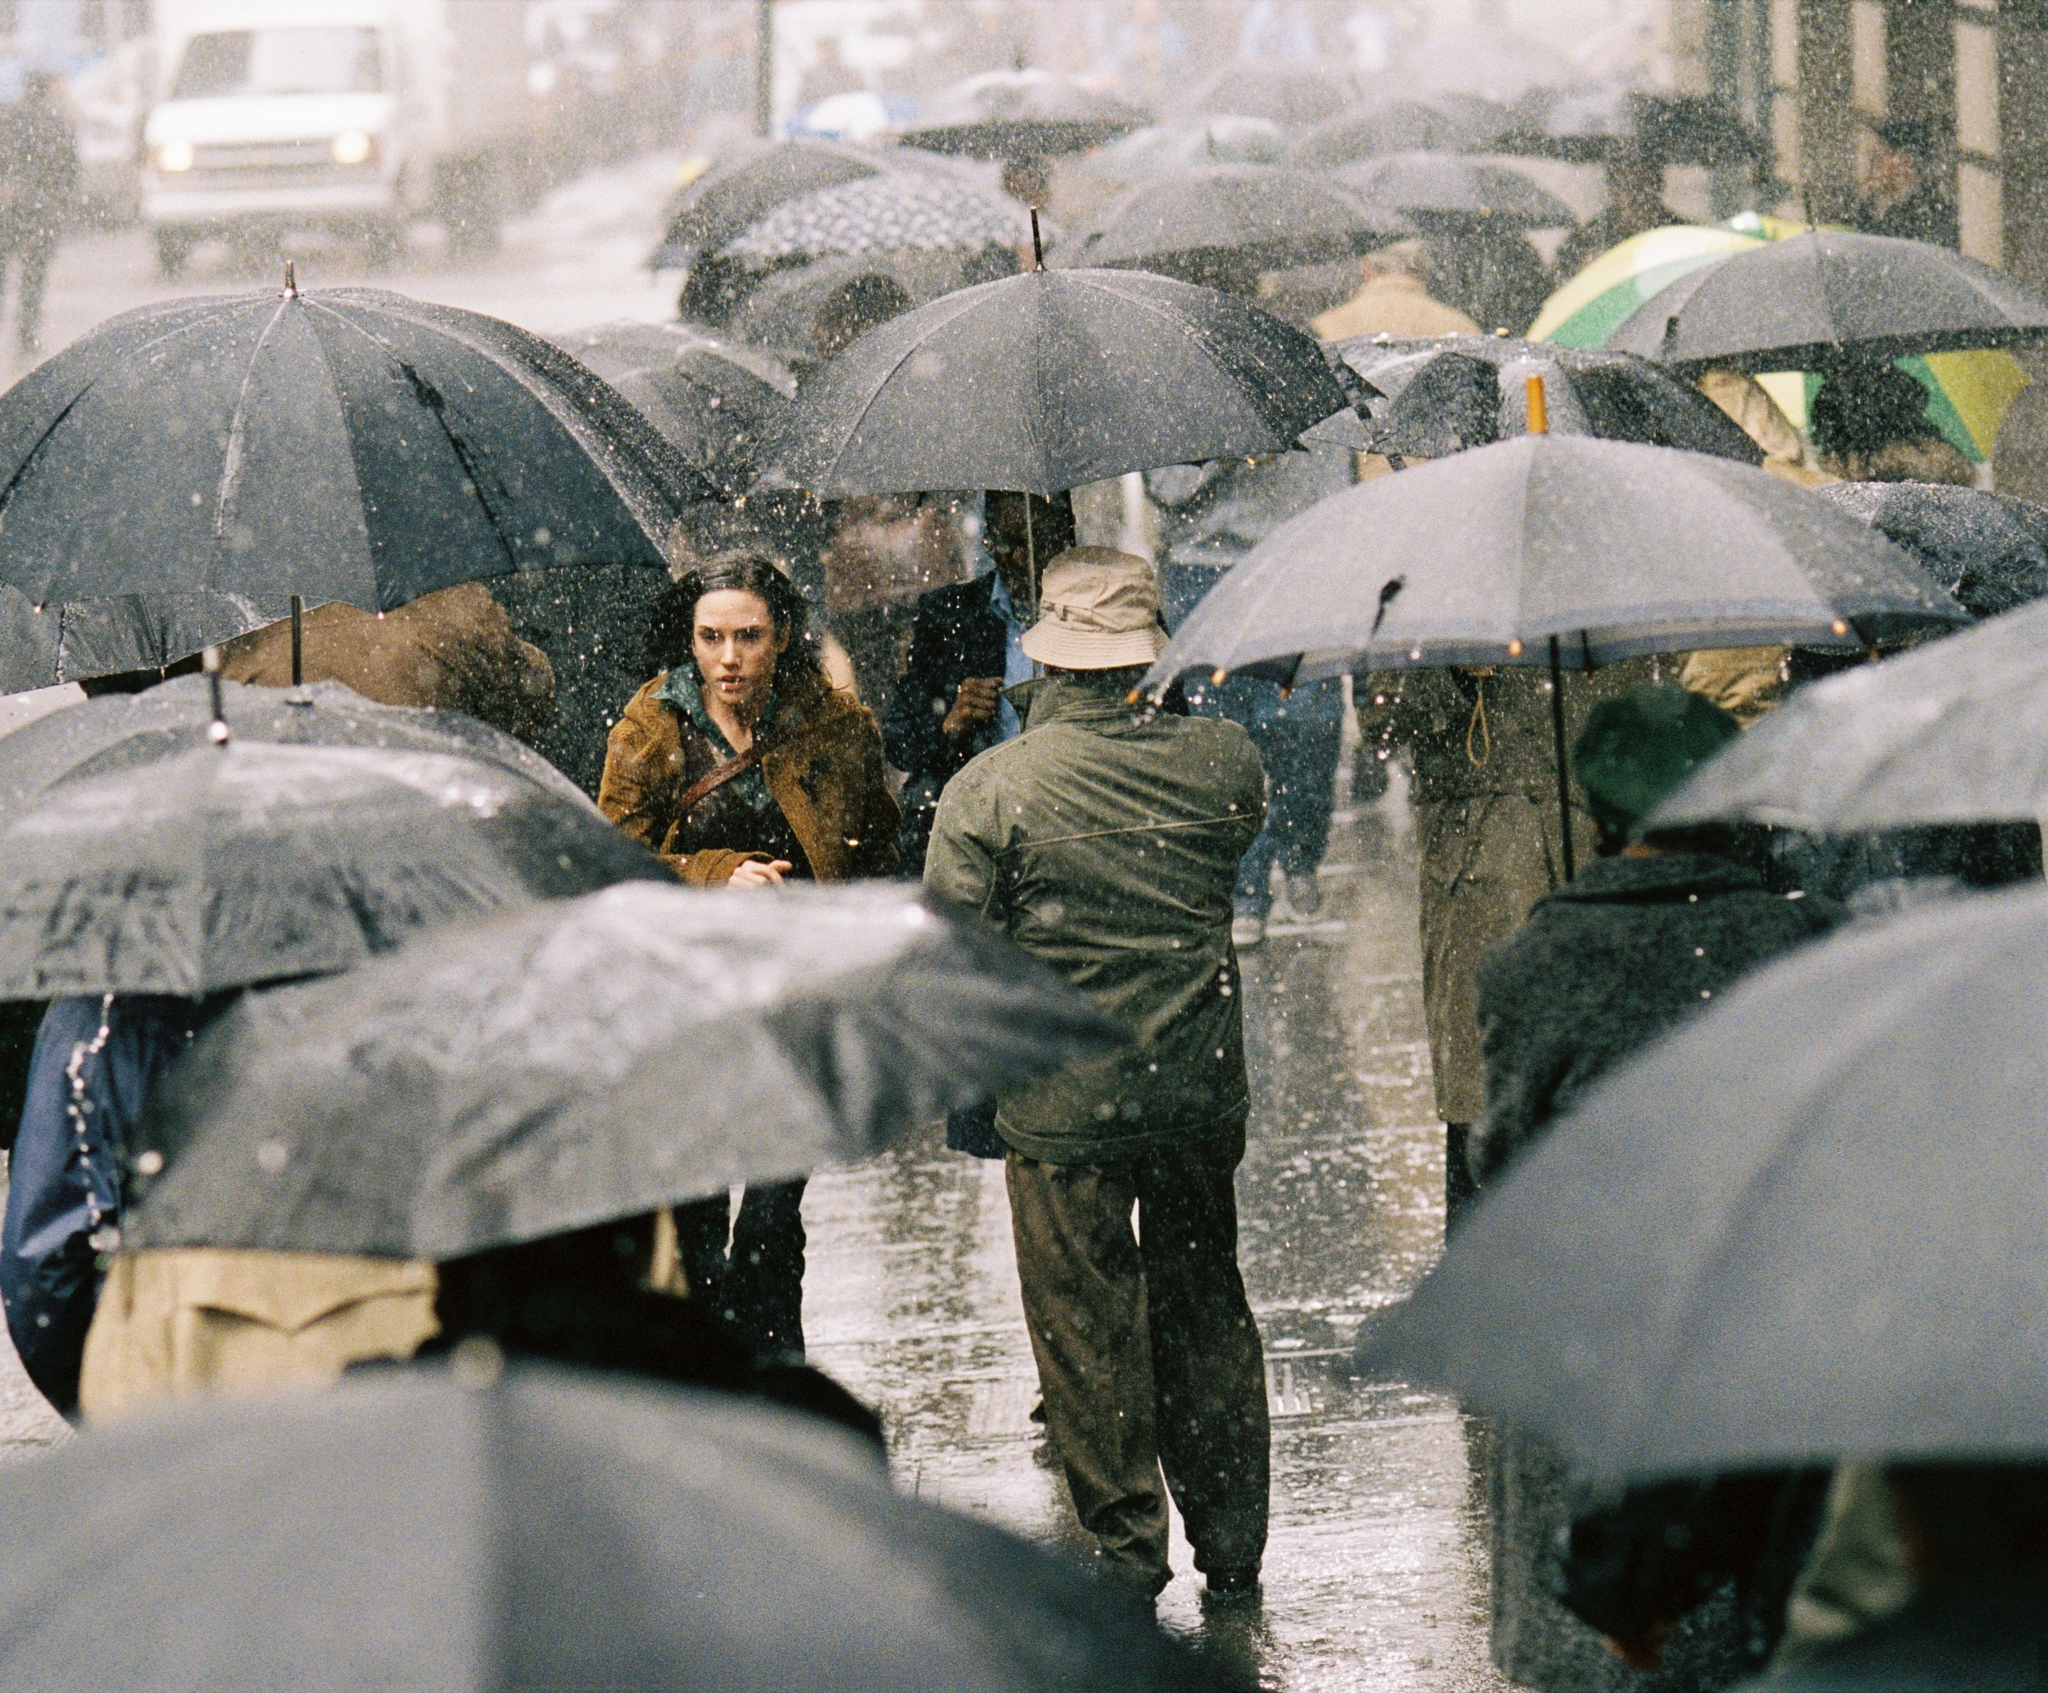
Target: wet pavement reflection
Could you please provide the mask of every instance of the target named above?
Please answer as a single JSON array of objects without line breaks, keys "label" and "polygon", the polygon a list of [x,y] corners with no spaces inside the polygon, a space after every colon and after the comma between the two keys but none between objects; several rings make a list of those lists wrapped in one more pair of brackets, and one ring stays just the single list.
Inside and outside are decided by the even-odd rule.
[{"label": "wet pavement reflection", "polygon": [[[1324,904],[1315,921],[1275,921],[1264,946],[1244,955],[1253,1099],[1251,1144],[1239,1176],[1242,1265],[1267,1350],[1274,1447],[1273,1517],[1262,1606],[1207,1606],[1176,1521],[1173,1582],[1159,1601],[1161,1621],[1216,1653],[1247,1663],[1267,1688],[1489,1690],[1505,1685],[1487,1661],[1483,1485],[1473,1461],[1478,1436],[1446,1399],[1356,1377],[1348,1361],[1361,1322],[1412,1284],[1439,1251],[1442,1227],[1442,1129],[1432,1113],[1416,934],[1416,874],[1398,794],[1378,808],[1340,812],[1322,878]],[[991,1518],[1052,1545],[1087,1550],[1041,1430],[1027,1420],[1037,1385],[1016,1286],[1001,1165],[945,1152],[935,1130],[887,1160],[813,1179],[804,1207],[811,1238],[805,1322],[813,1359],[885,1411],[902,1487]]]}]

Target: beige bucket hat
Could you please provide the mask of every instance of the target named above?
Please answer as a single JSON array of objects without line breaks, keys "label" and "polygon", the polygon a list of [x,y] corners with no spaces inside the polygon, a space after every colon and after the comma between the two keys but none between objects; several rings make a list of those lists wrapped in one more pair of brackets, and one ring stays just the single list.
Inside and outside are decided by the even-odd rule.
[{"label": "beige bucket hat", "polygon": [[1021,637],[1022,651],[1035,661],[1064,670],[1100,670],[1152,663],[1169,641],[1160,619],[1160,600],[1153,566],[1142,558],[1107,547],[1083,546],[1064,551],[1046,565],[1041,588],[1039,620]]}]

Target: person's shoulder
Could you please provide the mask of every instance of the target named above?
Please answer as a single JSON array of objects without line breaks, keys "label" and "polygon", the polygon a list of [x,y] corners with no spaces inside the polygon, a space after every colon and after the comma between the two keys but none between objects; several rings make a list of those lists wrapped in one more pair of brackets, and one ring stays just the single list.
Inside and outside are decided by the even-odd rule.
[{"label": "person's shoulder", "polygon": [[945,584],[924,592],[917,600],[917,612],[920,618],[932,617],[939,618],[956,617],[987,609],[992,589],[993,576],[986,574],[960,582]]}]

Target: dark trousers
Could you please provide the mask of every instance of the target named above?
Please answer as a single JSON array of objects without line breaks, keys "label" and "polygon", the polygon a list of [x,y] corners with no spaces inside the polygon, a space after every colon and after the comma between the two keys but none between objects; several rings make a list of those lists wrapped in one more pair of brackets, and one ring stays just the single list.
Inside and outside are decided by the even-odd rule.
[{"label": "dark trousers", "polygon": [[807,1239],[800,1212],[805,1183],[802,1179],[785,1183],[748,1185],[728,1236],[729,1203],[725,1195],[674,1208],[679,1259],[693,1298],[707,1298],[730,1333],[760,1356],[801,1358],[805,1350],[802,1322],[802,1284]]},{"label": "dark trousers", "polygon": [[32,233],[8,240],[0,253],[0,288],[4,288],[4,268],[10,258],[18,263],[17,312],[17,340],[23,352],[33,351],[37,345],[47,280],[57,245],[56,236]]},{"label": "dark trousers", "polygon": [[1262,1347],[1236,1262],[1235,1168],[1242,1153],[1240,1139],[1165,1147],[1118,1166],[1054,1165],[1009,1152],[1006,1168],[1023,1301],[1044,1397],[1048,1435],[1065,1471],[1078,1515],[1111,1571],[1154,1593],[1169,1579],[1167,1488],[1181,1511],[1199,1571],[1257,1570],[1266,1540],[1269,1490],[1269,1429]]}]

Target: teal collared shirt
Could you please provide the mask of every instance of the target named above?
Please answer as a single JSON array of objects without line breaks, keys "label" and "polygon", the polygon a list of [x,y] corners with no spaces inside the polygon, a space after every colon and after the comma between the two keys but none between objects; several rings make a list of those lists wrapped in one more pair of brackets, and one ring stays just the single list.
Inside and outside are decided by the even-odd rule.
[{"label": "teal collared shirt", "polygon": [[[654,692],[654,697],[671,706],[708,738],[723,763],[739,755],[707,711],[693,666],[686,664],[670,669]],[[770,794],[758,762],[726,785],[754,811],[762,811],[770,802]],[[765,734],[776,718],[780,704],[779,694],[772,696],[756,727],[757,739]]]}]

